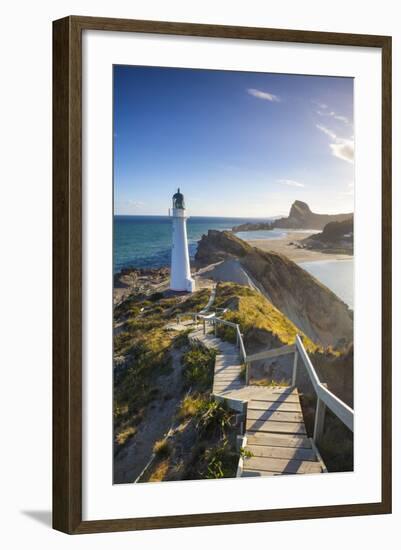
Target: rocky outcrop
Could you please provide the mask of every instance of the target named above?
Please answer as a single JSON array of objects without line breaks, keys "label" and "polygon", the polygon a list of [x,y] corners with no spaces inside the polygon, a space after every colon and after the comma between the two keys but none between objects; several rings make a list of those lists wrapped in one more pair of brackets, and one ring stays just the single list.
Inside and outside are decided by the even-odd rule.
[{"label": "rocky outcrop", "polygon": [[230,230],[235,233],[243,231],[251,231],[266,230],[270,230],[274,229],[272,223],[268,222],[261,222],[257,223],[246,223],[235,226]]},{"label": "rocky outcrop", "polygon": [[353,219],[353,213],[337,214],[318,214],[311,211],[308,205],[304,202],[296,200],[292,205],[288,217],[281,218],[272,222],[273,227],[296,229],[322,229],[330,222],[341,222],[347,220]]},{"label": "rocky outcrop", "polygon": [[331,222],[326,225],[321,233],[312,235],[301,241],[301,245],[306,248],[316,250],[320,250],[329,253],[338,253],[353,254],[353,219],[349,219],[341,222]]},{"label": "rocky outcrop", "polygon": [[207,236],[203,236],[199,244],[195,259],[199,265],[203,266],[232,258],[237,258],[242,267],[256,283],[270,301],[276,307],[307,335],[315,342],[324,346],[332,346],[340,349],[353,340],[353,321],[352,314],[347,305],[343,302],[330,290],[293,262],[284,256],[276,253],[266,252],[251,246],[229,232],[221,232],[214,230],[210,230]]}]

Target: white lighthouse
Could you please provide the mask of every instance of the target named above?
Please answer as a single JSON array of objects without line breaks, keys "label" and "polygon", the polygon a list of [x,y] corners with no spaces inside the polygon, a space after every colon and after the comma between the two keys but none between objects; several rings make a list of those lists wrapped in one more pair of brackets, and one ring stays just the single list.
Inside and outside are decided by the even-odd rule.
[{"label": "white lighthouse", "polygon": [[178,191],[173,196],[173,204],[170,214],[172,218],[172,248],[171,267],[170,288],[174,291],[180,291],[193,292],[195,289],[195,282],[191,276],[190,267],[188,247],[186,224],[187,217],[183,195],[178,187]]}]

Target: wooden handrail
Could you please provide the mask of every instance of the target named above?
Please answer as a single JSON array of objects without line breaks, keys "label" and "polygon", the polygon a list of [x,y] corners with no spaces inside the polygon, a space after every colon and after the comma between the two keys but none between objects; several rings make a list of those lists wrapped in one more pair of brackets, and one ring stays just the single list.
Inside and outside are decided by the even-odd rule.
[{"label": "wooden handrail", "polygon": [[247,361],[250,362],[258,360],[274,358],[283,355],[295,353],[296,347],[293,343],[292,345],[288,345],[273,349],[268,350],[251,355],[247,355]]},{"label": "wooden handrail", "polygon": [[354,410],[328,390],[320,380],[306,351],[299,335],[296,335],[296,347],[302,359],[317,396],[318,400],[315,425],[315,432],[321,431],[322,427],[320,424],[322,424],[321,420],[324,416],[324,407],[321,405],[327,406],[344,424],[348,428],[353,432],[354,422]]},{"label": "wooden handrail", "polygon": [[214,321],[217,323],[223,324],[229,326],[233,328],[236,328],[238,325],[235,323],[222,319],[218,317],[214,317]]}]

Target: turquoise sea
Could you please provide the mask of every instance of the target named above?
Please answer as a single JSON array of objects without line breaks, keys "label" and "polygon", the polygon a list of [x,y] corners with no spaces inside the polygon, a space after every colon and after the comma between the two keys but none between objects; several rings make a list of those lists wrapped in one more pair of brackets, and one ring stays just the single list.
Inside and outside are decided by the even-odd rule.
[{"label": "turquoise sea", "polygon": [[[114,273],[125,267],[161,267],[170,265],[171,235],[171,219],[166,216],[114,216]],[[190,256],[194,257],[198,242],[203,234],[207,234],[209,229],[224,230],[229,230],[236,225],[249,222],[257,222],[270,221],[266,218],[262,219],[202,217],[189,217],[187,224],[187,228]]]},{"label": "turquoise sea", "polygon": [[[114,216],[114,269],[115,273],[126,267],[140,267],[145,268],[170,266],[171,236],[171,220],[166,216]],[[346,303],[353,308],[353,259],[347,260],[329,260],[301,263],[300,266],[319,280],[339,296]],[[224,230],[230,230],[233,226],[249,222],[259,222],[268,221],[272,219],[199,217],[188,218],[187,227],[190,255],[192,259],[196,252],[198,240],[211,229]],[[286,229],[275,229],[270,231],[237,232],[238,237],[244,240],[276,239],[286,235]]]}]

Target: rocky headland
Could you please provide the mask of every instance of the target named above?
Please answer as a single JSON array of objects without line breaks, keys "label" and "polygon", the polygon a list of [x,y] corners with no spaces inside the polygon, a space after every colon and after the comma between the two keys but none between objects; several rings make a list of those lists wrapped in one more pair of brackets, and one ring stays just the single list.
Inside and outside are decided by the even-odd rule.
[{"label": "rocky headland", "polygon": [[232,228],[232,232],[266,230],[271,230],[275,228],[294,229],[311,229],[322,230],[329,222],[341,222],[353,219],[353,213],[327,214],[320,214],[312,212],[307,203],[297,200],[292,204],[288,217],[284,217],[265,223],[247,223],[236,226]]},{"label": "rocky headland", "polygon": [[320,233],[314,234],[300,241],[299,246],[312,250],[318,250],[330,254],[353,254],[353,218],[342,221],[336,221],[328,223]]}]

